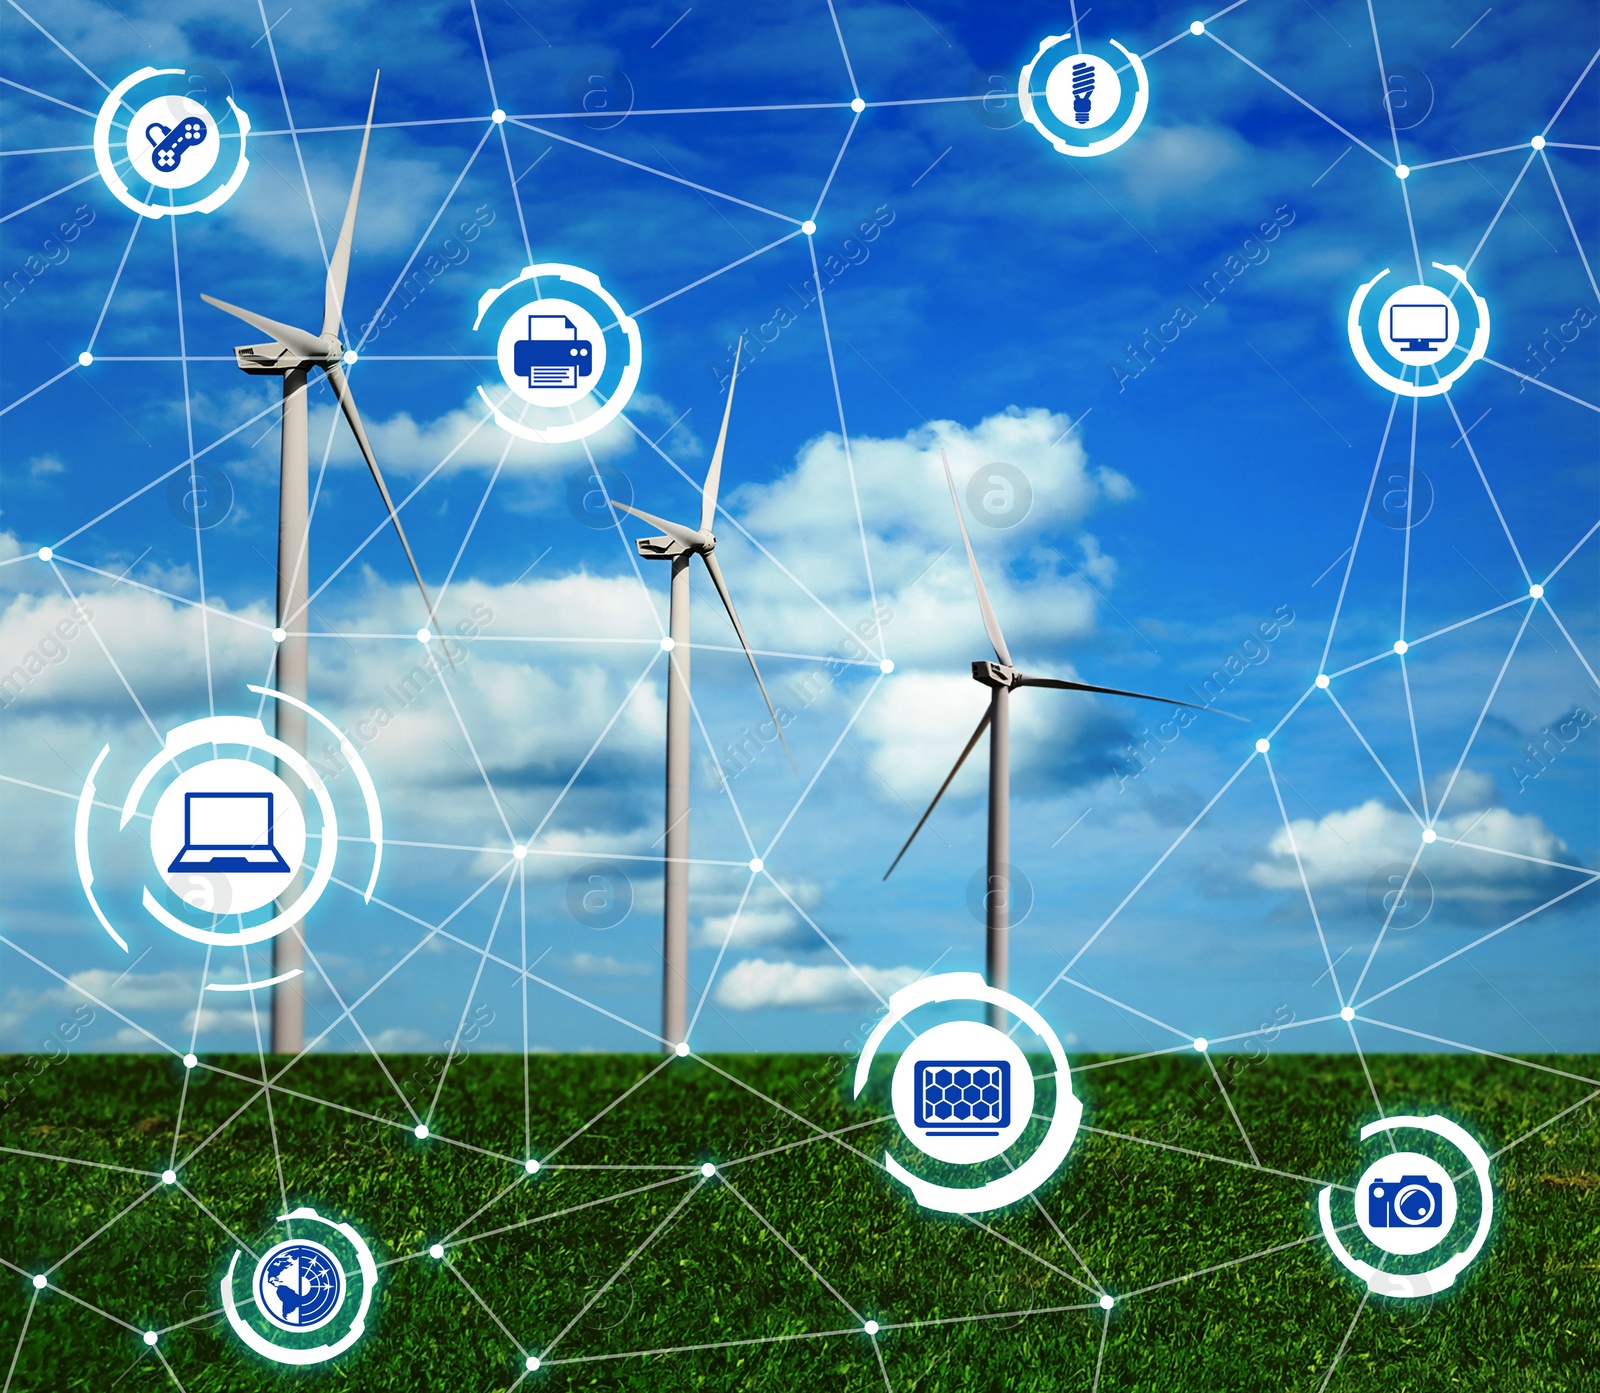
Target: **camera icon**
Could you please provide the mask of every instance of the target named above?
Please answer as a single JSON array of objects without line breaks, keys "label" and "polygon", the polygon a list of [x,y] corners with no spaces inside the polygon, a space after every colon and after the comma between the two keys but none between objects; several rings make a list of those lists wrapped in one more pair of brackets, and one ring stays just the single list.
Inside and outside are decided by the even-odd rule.
[{"label": "camera icon", "polygon": [[1374,1228],[1407,1228],[1416,1229],[1441,1227],[1443,1220],[1443,1186],[1421,1175],[1402,1175],[1397,1183],[1378,1177],[1371,1182],[1368,1192],[1368,1224]]}]

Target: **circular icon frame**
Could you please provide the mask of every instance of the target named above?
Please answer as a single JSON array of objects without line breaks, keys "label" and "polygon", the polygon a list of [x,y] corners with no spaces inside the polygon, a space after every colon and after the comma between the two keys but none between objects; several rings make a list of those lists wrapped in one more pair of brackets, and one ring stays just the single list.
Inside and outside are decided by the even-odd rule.
[{"label": "circular icon frame", "polygon": [[[226,181],[192,204],[158,204],[137,199],[117,170],[111,144],[113,122],[127,95],[136,86],[151,79],[187,76],[187,69],[144,67],[131,74],[111,89],[97,113],[92,141],[97,170],[110,192],[126,207],[142,216],[154,219],[196,213],[209,214],[222,206],[239,188],[248,170],[247,140],[251,125],[247,114],[234,100],[231,94],[224,94],[224,99],[238,126],[239,151],[236,166]],[[220,141],[219,130],[214,137]]]},{"label": "circular icon frame", "polygon": [[1477,321],[1471,344],[1459,364],[1430,384],[1411,383],[1381,367],[1367,347],[1360,321],[1361,311],[1372,290],[1391,270],[1386,267],[1359,288],[1351,302],[1347,317],[1347,334],[1352,351],[1364,373],[1377,384],[1396,394],[1418,398],[1442,395],[1474,364],[1485,357],[1491,326],[1489,306],[1468,281],[1462,267],[1432,261],[1433,267],[1452,276],[1471,297],[1476,311]]},{"label": "circular icon frame", "polygon": [[1060,153],[1072,157],[1092,157],[1107,153],[1126,143],[1142,124],[1148,109],[1149,93],[1147,72],[1140,58],[1114,39],[1108,41],[1126,60],[1134,75],[1136,88],[1131,110],[1123,123],[1108,135],[1084,145],[1069,142],[1045,125],[1036,108],[1031,86],[1034,71],[1050,50],[1074,37],[1070,33],[1044,38],[1033,58],[1022,70],[1019,78],[1018,97],[1024,118]]},{"label": "circular icon frame", "polygon": [[[924,1208],[944,1213],[975,1214],[1002,1208],[1028,1196],[1060,1167],[1075,1140],[1082,1119],[1083,1103],[1072,1093],[1068,1063],[1062,1043],[1042,1016],[1025,1002],[1000,989],[989,986],[979,973],[958,972],[930,976],[899,990],[890,997],[887,1012],[871,1033],[858,1058],[852,1095],[858,1098],[865,1087],[873,1060],[891,1029],[912,1011],[924,1005],[960,1001],[984,1003],[1002,1008],[1030,1027],[1046,1045],[1054,1065],[1055,1105],[1045,1136],[1034,1153],[1008,1173],[976,1187],[945,1186],[914,1175],[886,1151],[883,1164],[891,1177],[905,1185]],[[895,1114],[903,1133],[914,1142],[912,1117],[902,1115],[899,1092],[895,1095]]]}]

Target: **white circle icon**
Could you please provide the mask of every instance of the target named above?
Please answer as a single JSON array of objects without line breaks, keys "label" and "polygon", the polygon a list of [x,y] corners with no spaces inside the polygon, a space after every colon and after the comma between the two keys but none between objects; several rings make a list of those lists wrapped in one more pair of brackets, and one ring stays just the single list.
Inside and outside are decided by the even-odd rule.
[{"label": "white circle icon", "polygon": [[1455,346],[1459,334],[1460,318],[1449,298],[1444,292],[1426,284],[1415,284],[1396,290],[1381,307],[1378,324],[1380,340],[1387,353],[1396,361],[1408,367],[1425,366],[1441,361]]},{"label": "white circle icon", "polygon": [[[895,1118],[908,1141],[933,1159],[961,1165],[974,1165],[1000,1156],[1016,1142],[1034,1119],[1035,1079],[1026,1056],[1006,1033],[978,1022],[956,1021],[933,1026],[919,1033],[898,1061],[890,1087]],[[868,1080],[874,1058],[892,1029],[919,1007],[960,1002],[1001,1007],[1034,1032],[1050,1052],[1053,1070],[1039,1077],[1053,1084],[1055,1097],[1047,1129],[1034,1150],[1001,1175],[972,1187],[942,1185],[918,1176],[886,1152],[883,1166],[891,1177],[907,1187],[923,1207],[944,1213],[975,1214],[1002,1208],[1030,1195],[1061,1166],[1078,1132],[1083,1104],[1072,1092],[1069,1065],[1059,1038],[1035,1009],[1007,992],[988,985],[978,973],[959,972],[928,976],[894,993],[857,1060],[852,1094],[859,1097]]]},{"label": "white circle icon", "polygon": [[1000,1155],[1020,1137],[1031,1118],[1035,1092],[1030,1066],[1020,1048],[1003,1032],[980,1022],[957,1021],[940,1024],[922,1032],[901,1056],[894,1072],[891,1088],[892,1107],[903,1132],[918,1149],[937,1160],[958,1164],[975,1164]]},{"label": "white circle icon", "polygon": [[501,428],[522,439],[545,444],[570,443],[594,434],[619,416],[638,384],[641,367],[641,339],[638,326],[593,272],[559,262],[526,267],[516,279],[481,296],[473,328],[480,330],[491,310],[495,311],[497,363],[506,392],[496,398],[480,384],[477,391]]},{"label": "white circle icon", "polygon": [[1051,71],[1045,85],[1045,101],[1051,113],[1064,126],[1088,129],[1102,125],[1114,115],[1121,101],[1121,82],[1114,67],[1100,56],[1085,53],[1061,61]]},{"label": "white circle icon", "polygon": [[162,189],[184,189],[201,181],[216,165],[220,141],[214,117],[198,102],[186,96],[170,95],[149,99],[133,114],[124,143],[134,173]]},{"label": "white circle icon", "polygon": [[217,758],[187,769],[165,788],[153,809],[149,843],[158,874],[179,898],[200,912],[221,915],[247,913],[268,904],[285,891],[305,858],[306,824],[298,799],[283,780],[266,767],[236,758]]},{"label": "white circle icon", "polygon": [[588,310],[566,298],[540,299],[519,309],[503,325],[497,346],[497,359],[503,380],[518,397],[539,407],[556,408],[572,405],[590,394],[602,379],[607,357],[605,338],[598,322]]},{"label": "white circle icon", "polygon": [[1356,1219],[1364,1235],[1379,1248],[1394,1255],[1414,1255],[1435,1249],[1449,1234],[1456,1218],[1458,1203],[1455,1185],[1448,1172],[1429,1157],[1411,1151],[1387,1154],[1366,1169],[1356,1186]]}]

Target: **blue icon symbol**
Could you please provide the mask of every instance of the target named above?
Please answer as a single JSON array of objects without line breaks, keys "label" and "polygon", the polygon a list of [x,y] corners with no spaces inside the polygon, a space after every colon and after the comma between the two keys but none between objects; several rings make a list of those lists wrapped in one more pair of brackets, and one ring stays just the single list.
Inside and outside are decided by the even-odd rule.
[{"label": "blue icon symbol", "polygon": [[514,352],[514,370],[517,376],[525,378],[530,389],[577,388],[579,378],[591,376],[593,362],[592,345],[588,340],[578,339],[576,326],[564,315],[530,315],[528,319],[528,338],[516,342]]},{"label": "blue icon symbol", "polygon": [[1429,352],[1449,338],[1449,306],[1441,304],[1395,304],[1390,307],[1389,339],[1405,352]]},{"label": "blue icon symbol", "polygon": [[273,792],[187,792],[184,796],[184,844],[168,868],[169,874],[182,871],[282,873],[291,869],[273,842],[274,798]]},{"label": "blue icon symbol", "polygon": [[913,1082],[914,1096],[913,1123],[931,1136],[996,1136],[1011,1123],[1011,1064],[1005,1060],[929,1060],[916,1062]]},{"label": "blue icon symbol", "polygon": [[308,1242],[292,1242],[281,1245],[271,1253],[259,1272],[256,1293],[258,1307],[272,1324],[286,1330],[303,1331],[317,1328],[332,1318],[341,1304],[345,1281],[343,1270],[334,1255],[320,1244]]},{"label": "blue icon symbol", "polygon": [[1374,1228],[1424,1228],[1441,1227],[1443,1219],[1442,1185],[1423,1176],[1403,1175],[1397,1183],[1376,1178],[1370,1185],[1368,1200],[1368,1224]]},{"label": "blue icon symbol", "polygon": [[152,163],[157,170],[165,173],[177,169],[186,150],[205,141],[208,131],[206,123],[195,117],[186,117],[175,127],[170,128],[159,123],[151,123],[146,127],[145,136],[153,148]]},{"label": "blue icon symbol", "polygon": [[1095,85],[1094,69],[1090,63],[1080,61],[1073,64],[1072,73],[1073,115],[1078,124],[1085,125],[1089,123],[1091,115],[1091,100]]}]

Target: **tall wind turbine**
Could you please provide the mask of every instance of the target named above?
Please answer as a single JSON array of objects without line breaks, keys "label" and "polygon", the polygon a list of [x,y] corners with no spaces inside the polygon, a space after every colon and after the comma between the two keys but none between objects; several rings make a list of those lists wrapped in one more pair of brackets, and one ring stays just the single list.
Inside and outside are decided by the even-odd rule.
[{"label": "tall wind turbine", "polygon": [[[986,877],[987,982],[1004,991],[1008,984],[1011,869],[1009,862],[1010,763],[1009,752],[1009,695],[1014,688],[1039,687],[1121,696],[1202,710],[1216,709],[1139,692],[1022,673],[1015,667],[983,583],[963,517],[947,458],[940,452],[974,582],[983,622],[998,661],[974,661],[971,669],[974,680],[990,689],[989,706],[945,779],[883,878],[887,881],[987,728],[990,734],[987,867]],[[1006,1014],[1001,1007],[989,1005],[989,1023],[998,1029],[1006,1029]]]},{"label": "tall wind turbine", "polygon": [[703,491],[699,529],[688,528],[616,501],[614,506],[660,529],[665,535],[638,539],[636,545],[642,559],[671,561],[665,810],[663,1034],[668,1052],[685,1039],[687,1028],[687,971],[690,737],[690,558],[699,555],[718,593],[753,672],[786,754],[788,745],[739,620],[714,551],[717,542],[712,530],[742,342],[738,346],[722,423]]},{"label": "tall wind turbine", "polygon": [[[311,369],[320,368],[325,374],[369,468],[419,586],[431,622],[437,627],[433,605],[369,442],[341,365],[345,350],[338,337],[358,204],[378,86],[376,75],[353,186],[326,278],[324,317],[320,335],[306,331],[203,294],[201,299],[271,336],[274,342],[235,348],[237,365],[248,374],[281,376],[283,384],[276,624],[287,635],[276,651],[277,689],[304,701],[307,696],[308,644],[305,616],[309,602],[309,546],[308,523],[309,467],[307,390]],[[271,1045],[274,1052],[299,1053],[304,1047],[304,977],[300,974],[273,987]],[[273,939],[274,976],[304,967],[303,926],[296,923]],[[302,755],[306,752],[306,716],[289,703],[275,703],[277,737]],[[277,905],[291,904],[301,893],[303,874],[299,869]]]}]

